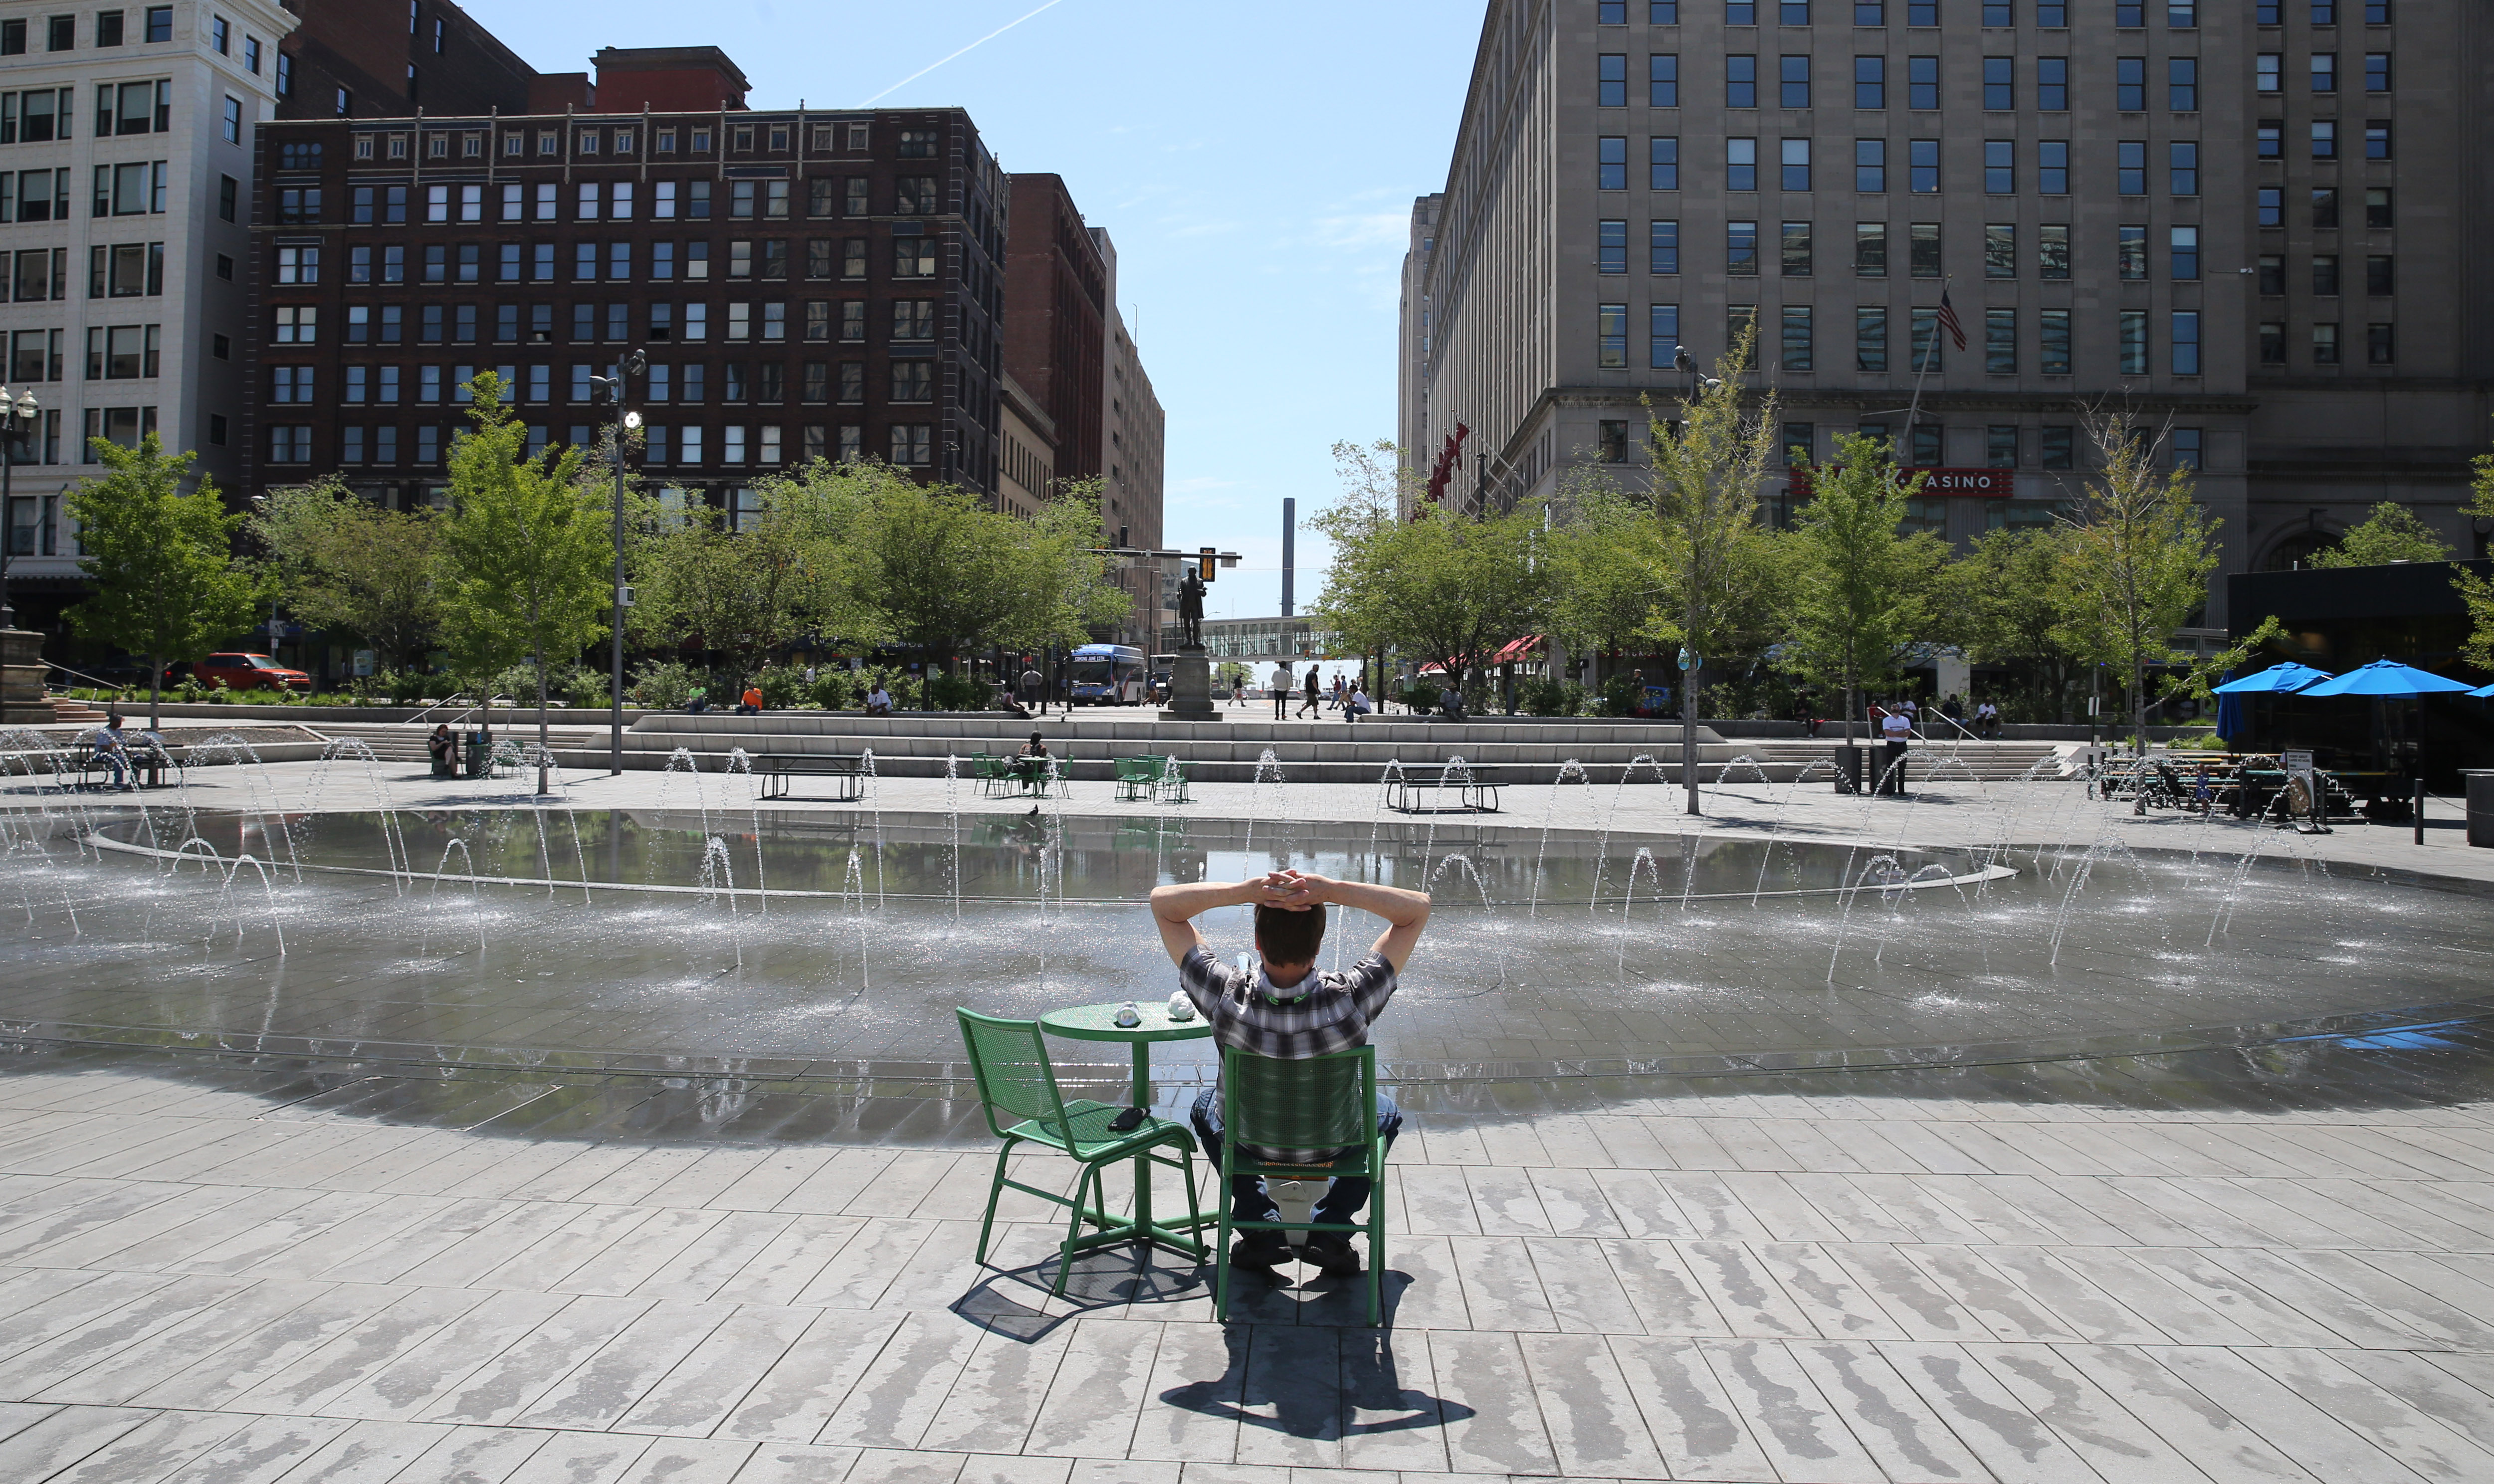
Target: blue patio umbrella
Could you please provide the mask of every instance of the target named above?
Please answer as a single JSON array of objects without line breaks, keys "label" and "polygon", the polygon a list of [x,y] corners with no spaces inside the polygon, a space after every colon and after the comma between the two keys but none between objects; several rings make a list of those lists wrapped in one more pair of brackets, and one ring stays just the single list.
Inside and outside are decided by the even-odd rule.
[{"label": "blue patio umbrella", "polygon": [[2494,699],[2494,683],[2466,692],[2469,696],[2479,698]]},{"label": "blue patio umbrella", "polygon": [[2470,686],[2390,659],[2382,659],[2319,683],[2299,692],[2306,697],[2357,696],[2380,698],[2411,698],[2432,693],[2456,693],[2469,691]]},{"label": "blue patio umbrella", "polygon": [[2281,694],[2294,692],[2329,678],[2327,673],[2296,662],[2286,661],[2255,674],[2229,681],[2212,688],[2220,696],[2246,694]]}]

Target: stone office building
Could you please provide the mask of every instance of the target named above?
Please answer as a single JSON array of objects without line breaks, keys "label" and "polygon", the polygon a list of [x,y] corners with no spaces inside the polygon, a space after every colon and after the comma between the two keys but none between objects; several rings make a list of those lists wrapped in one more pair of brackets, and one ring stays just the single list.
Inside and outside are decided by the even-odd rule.
[{"label": "stone office building", "polygon": [[[2494,201],[2484,182],[2492,29],[2466,0],[1491,0],[1444,192],[1415,203],[1401,335],[1403,439],[1423,469],[1442,457],[1459,423],[1472,433],[1445,498],[1461,502],[1551,493],[1566,466],[1637,457],[1645,396],[1684,389],[1676,347],[1709,367],[1744,326],[1757,327],[1756,383],[1780,395],[1785,443],[1825,459],[1839,432],[1882,433],[1915,466],[2005,472],[2006,494],[1918,500],[1912,523],[1956,537],[2046,521],[2080,489],[2090,407],[2157,432],[2223,524],[2224,573],[2289,564],[2386,500],[2405,502],[2464,548],[2483,546],[2463,516],[2468,458],[2493,437],[2494,303],[2479,252]],[[1941,322],[1944,294],[1966,343]]]},{"label": "stone office building", "polygon": [[198,451],[197,470],[230,488],[241,471],[239,431],[247,410],[234,375],[246,351],[254,130],[274,111],[275,49],[295,19],[271,0],[81,8],[0,3],[0,334],[12,394],[33,393],[42,409],[36,434],[20,446],[6,523],[10,593],[21,626],[60,635],[62,608],[83,592],[76,533],[63,509],[62,491],[95,470],[88,439],[102,437],[130,447],[154,431],[169,449]]},{"label": "stone office building", "polygon": [[751,506],[752,481],[814,457],[873,458],[992,496],[998,491],[1003,421],[999,344],[1007,203],[1003,176],[963,110],[748,110],[736,66],[714,47],[601,51],[593,108],[533,115],[372,117],[272,123],[259,131],[253,277],[258,331],[246,445],[255,488],[292,483],[333,470],[393,505],[440,498],[449,435],[465,421],[464,384],[479,371],[498,371],[532,448],[596,440],[612,412],[593,397],[592,380],[637,348],[650,365],[626,395],[647,425],[639,466],[665,500],[712,502],[736,518]]}]

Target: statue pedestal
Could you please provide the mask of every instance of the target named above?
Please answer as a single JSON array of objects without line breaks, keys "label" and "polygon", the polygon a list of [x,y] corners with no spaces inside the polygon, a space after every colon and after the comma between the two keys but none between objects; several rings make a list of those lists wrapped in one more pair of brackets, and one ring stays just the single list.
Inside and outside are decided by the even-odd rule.
[{"label": "statue pedestal", "polygon": [[48,724],[57,718],[48,701],[46,681],[46,668],[42,659],[43,634],[11,628],[0,631],[0,725]]},{"label": "statue pedestal", "polygon": [[1213,700],[1210,668],[1206,652],[1201,645],[1180,647],[1171,669],[1170,706],[1159,712],[1160,719],[1178,721],[1220,721],[1225,720]]}]

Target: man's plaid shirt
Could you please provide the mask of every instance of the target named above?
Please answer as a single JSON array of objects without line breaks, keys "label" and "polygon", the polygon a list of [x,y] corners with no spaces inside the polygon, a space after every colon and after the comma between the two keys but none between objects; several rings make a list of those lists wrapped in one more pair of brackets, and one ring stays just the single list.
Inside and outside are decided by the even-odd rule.
[{"label": "man's plaid shirt", "polygon": [[[1224,963],[1201,945],[1189,953],[1179,966],[1180,984],[1204,1018],[1218,1045],[1279,1059],[1305,1059],[1364,1045],[1369,1026],[1399,985],[1394,968],[1378,954],[1367,954],[1348,971],[1312,971],[1306,980],[1285,991],[1272,988],[1260,971],[1251,976]],[[1263,1150],[1241,1144],[1242,1153],[1271,1163],[1308,1162],[1307,1153]]]}]

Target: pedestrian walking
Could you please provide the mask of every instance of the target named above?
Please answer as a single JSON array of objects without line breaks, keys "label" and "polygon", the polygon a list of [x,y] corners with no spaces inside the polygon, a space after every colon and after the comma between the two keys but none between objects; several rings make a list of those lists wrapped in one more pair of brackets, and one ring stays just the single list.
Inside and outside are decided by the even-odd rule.
[{"label": "pedestrian walking", "polygon": [[1303,687],[1303,702],[1297,713],[1298,719],[1305,719],[1310,715],[1321,712],[1322,691],[1320,671],[1318,666],[1312,664],[1307,671]]}]

